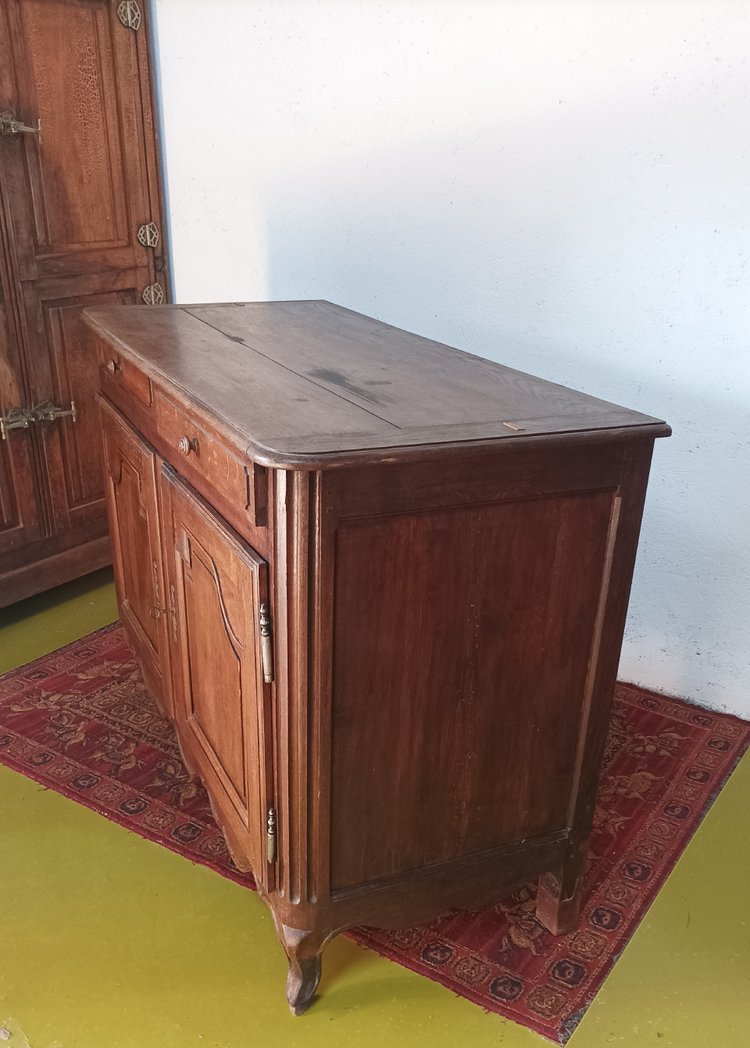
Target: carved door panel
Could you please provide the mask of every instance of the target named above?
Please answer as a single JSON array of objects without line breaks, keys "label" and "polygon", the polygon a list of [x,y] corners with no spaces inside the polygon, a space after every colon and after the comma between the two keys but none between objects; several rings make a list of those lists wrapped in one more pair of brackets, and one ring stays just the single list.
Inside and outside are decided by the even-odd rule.
[{"label": "carved door panel", "polygon": [[168,571],[174,592],[174,689],[176,722],[189,762],[198,767],[237,863],[252,870],[262,884],[268,884],[264,839],[271,787],[271,728],[267,677],[272,675],[269,659],[263,659],[259,629],[261,604],[267,604],[267,564],[165,466],[162,471],[161,489]]},{"label": "carved door panel", "polygon": [[139,227],[159,216],[151,216],[154,169],[147,137],[154,132],[150,118],[144,123],[143,75],[148,69],[143,30],[136,34],[121,23],[112,0],[6,0],[4,17],[7,43],[2,52],[7,65],[4,105],[22,124],[39,131],[3,136],[8,166],[9,189],[14,197],[14,222],[19,271],[23,281],[114,269],[136,269],[153,274],[160,251],[138,240]]},{"label": "carved door panel", "polygon": [[85,306],[141,301],[145,290],[157,302],[164,298],[163,247],[146,33],[142,13],[137,28],[123,23],[116,0],[4,0],[0,14],[0,112],[9,113],[28,130],[0,134],[0,175],[8,232],[6,257],[18,307],[18,337],[25,361],[28,407],[49,405],[50,421],[37,425],[39,483],[48,491],[49,535],[59,535],[58,549],[104,534],[104,482],[98,450],[97,369],[88,334],[79,317]]},{"label": "carved door panel", "polygon": [[26,318],[31,319],[43,345],[43,355],[32,352],[31,357],[38,362],[32,402],[36,405],[48,402],[67,411],[75,409],[75,415],[62,415],[53,422],[41,422],[35,428],[49,483],[51,506],[57,529],[83,534],[101,521],[104,510],[104,488],[96,397],[99,381],[94,335],[81,321],[80,311],[87,306],[130,304],[136,300],[137,289],[132,286],[131,274],[109,273],[110,290],[102,288],[102,278],[85,275],[58,281],[37,282],[24,286]]},{"label": "carved door panel", "polygon": [[161,553],[156,481],[158,461],[154,452],[104,399],[99,398],[106,470],[107,502],[120,616],[128,632],[148,687],[164,711],[171,715],[172,707],[168,668],[168,618]]}]

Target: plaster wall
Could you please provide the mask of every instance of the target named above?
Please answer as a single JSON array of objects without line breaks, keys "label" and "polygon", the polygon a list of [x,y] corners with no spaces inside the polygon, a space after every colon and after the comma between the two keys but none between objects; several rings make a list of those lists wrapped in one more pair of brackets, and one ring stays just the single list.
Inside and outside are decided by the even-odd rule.
[{"label": "plaster wall", "polygon": [[750,5],[722,0],[596,3],[579,0],[252,0],[156,0],[156,24],[176,301],[327,298],[391,323],[669,420],[675,436],[657,444],[620,672],[621,677],[750,717],[750,437],[750,234],[749,226]]}]

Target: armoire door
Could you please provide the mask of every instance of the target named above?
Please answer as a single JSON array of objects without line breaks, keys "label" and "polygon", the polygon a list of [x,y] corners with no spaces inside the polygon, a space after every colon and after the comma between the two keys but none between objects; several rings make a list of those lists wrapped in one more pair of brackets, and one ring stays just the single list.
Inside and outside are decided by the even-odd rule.
[{"label": "armoire door", "polygon": [[104,398],[99,398],[105,462],[106,490],[120,618],[127,631],[147,685],[163,711],[171,716],[172,704],[168,667],[168,606],[160,549],[160,533],[157,499],[157,458],[154,452]]},{"label": "armoire door", "polygon": [[269,707],[272,667],[269,636],[260,636],[267,602],[267,563],[223,523],[167,466],[162,467],[160,490],[167,568],[174,604],[174,695],[177,729],[190,766],[202,776],[236,862],[243,869],[251,869],[262,885],[268,885],[265,840],[271,796],[271,724]]},{"label": "armoire door", "polygon": [[5,259],[15,303],[14,339],[24,360],[29,408],[42,407],[31,440],[37,444],[38,484],[46,489],[46,545],[37,552],[41,559],[106,535],[103,478],[95,394],[99,380],[90,335],[79,316],[85,306],[163,301],[165,294],[162,223],[151,96],[144,4],[123,5],[114,0],[5,0],[0,7],[0,115],[0,184],[7,235]]}]

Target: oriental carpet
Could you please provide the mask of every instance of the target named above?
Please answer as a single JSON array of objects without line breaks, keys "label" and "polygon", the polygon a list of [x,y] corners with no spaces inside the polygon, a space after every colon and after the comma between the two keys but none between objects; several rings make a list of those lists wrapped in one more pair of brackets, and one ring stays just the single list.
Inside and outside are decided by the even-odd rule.
[{"label": "oriental carpet", "polygon": [[[734,717],[701,709],[682,701],[621,683],[617,687],[601,779],[579,928],[569,935],[554,938],[534,919],[535,881],[495,905],[477,911],[449,913],[427,925],[396,932],[360,928],[349,933],[355,941],[438,982],[484,1008],[519,1022],[558,1043],[565,1044],[750,740],[750,725]],[[183,766],[174,732],[147,695],[123,630],[117,623],[0,677],[0,762],[142,835],[251,889],[254,881],[234,867],[202,786],[192,781]]]}]

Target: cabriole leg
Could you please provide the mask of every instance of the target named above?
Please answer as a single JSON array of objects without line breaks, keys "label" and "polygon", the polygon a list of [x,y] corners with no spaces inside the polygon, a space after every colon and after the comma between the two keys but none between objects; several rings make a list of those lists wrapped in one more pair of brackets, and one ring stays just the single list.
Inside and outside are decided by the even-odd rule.
[{"label": "cabriole leg", "polygon": [[294,929],[279,923],[278,927],[282,943],[288,956],[289,966],[286,988],[287,999],[292,1013],[296,1016],[300,1015],[310,1006],[320,979],[321,969],[321,955],[322,944],[319,936],[309,931]]}]

